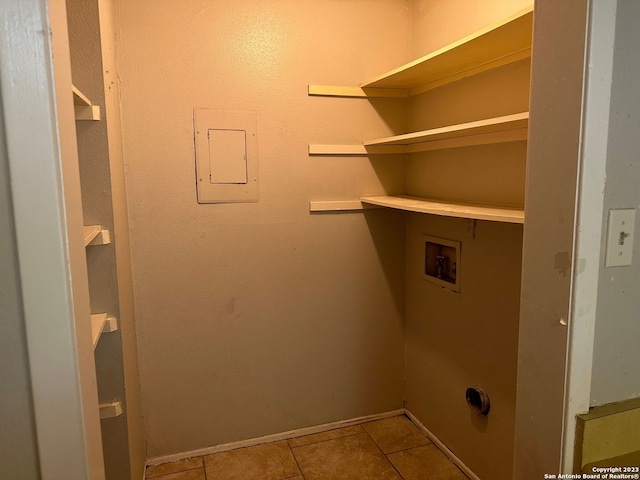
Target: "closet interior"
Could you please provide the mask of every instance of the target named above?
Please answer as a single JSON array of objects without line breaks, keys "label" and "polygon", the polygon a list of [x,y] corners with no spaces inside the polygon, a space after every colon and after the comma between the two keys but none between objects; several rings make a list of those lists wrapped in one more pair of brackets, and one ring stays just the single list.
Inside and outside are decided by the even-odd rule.
[{"label": "closet interior", "polygon": [[[80,173],[96,379],[103,450],[106,479],[140,478],[145,465],[185,457],[219,446],[397,410],[428,431],[478,478],[509,479],[512,474],[531,57],[533,13],[531,2],[487,2],[496,8],[481,10],[462,0],[446,6],[430,1],[314,2],[308,7],[289,2],[123,2],[66,0]],[[260,183],[256,198],[201,201],[195,183],[216,184],[213,171],[195,174],[198,110],[218,120],[203,140],[203,169],[216,169],[217,154],[233,153],[230,184]],[[258,148],[249,150],[245,131],[232,122],[235,112],[254,112]]]}]

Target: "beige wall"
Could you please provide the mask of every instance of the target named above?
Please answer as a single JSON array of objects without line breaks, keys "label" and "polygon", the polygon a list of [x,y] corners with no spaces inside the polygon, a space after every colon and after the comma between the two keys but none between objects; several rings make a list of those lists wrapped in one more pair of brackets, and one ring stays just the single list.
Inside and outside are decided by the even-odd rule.
[{"label": "beige wall", "polygon": [[533,0],[486,0],[482,1],[460,0],[449,0],[445,1],[433,0],[411,0],[411,13],[412,21],[411,38],[412,58],[416,58],[446,45],[517,12],[533,4]]},{"label": "beige wall", "polygon": [[[342,1],[272,2],[256,0],[233,2],[194,0],[184,1],[116,1],[123,123],[144,417],[150,458],[403,407],[404,230],[402,219],[390,212],[309,215],[308,200],[354,199],[361,195],[403,191],[403,160],[352,158],[308,158],[307,143],[352,143],[401,131],[407,126],[401,102],[307,97],[308,83],[353,85],[408,60],[409,9],[406,1]],[[260,203],[200,205],[196,202],[192,121],[193,107],[253,110],[257,112],[260,173]]]},{"label": "beige wall", "polygon": [[[407,224],[407,408],[433,433],[482,479],[510,479],[513,449],[519,293],[519,280],[522,244],[522,228],[518,225],[477,222],[475,239],[465,238],[464,220],[414,215]],[[461,241],[461,293],[457,294],[424,281],[421,276],[422,237],[426,235]],[[465,389],[475,384],[484,386],[491,398],[491,411],[486,418],[471,412],[465,402]]]},{"label": "beige wall", "polygon": [[[428,216],[410,215],[407,228],[406,285],[407,291],[407,408],[481,478],[510,480],[512,475],[522,238],[522,226],[478,220],[474,239],[465,235],[465,220]],[[411,154],[407,169],[407,193],[433,198],[493,204],[523,205],[526,161],[526,142],[509,143]],[[412,131],[528,111],[530,62],[523,61],[428,92],[411,101],[408,127]],[[460,1],[438,2],[425,0],[413,3],[413,55],[418,57],[518,11],[532,2],[481,2]],[[425,234],[461,242],[461,291],[458,295],[422,280],[423,238]],[[466,406],[465,389],[475,384],[484,385],[491,398],[491,410],[487,418],[476,415]]]},{"label": "beige wall", "polygon": [[[638,235],[636,232],[633,263],[631,267],[601,268],[598,295],[592,382],[591,405],[598,405],[640,397],[640,352],[636,345],[640,335],[640,323],[638,317],[640,302],[637,293],[640,287],[640,260],[638,256]],[[637,208],[640,204],[638,189],[640,182],[640,173],[637,160],[638,145],[638,114],[640,107],[637,92],[637,86],[640,73],[640,58],[638,50],[638,30],[633,21],[640,13],[640,5],[633,1],[621,0],[618,3],[611,103],[609,140],[606,172],[605,205],[602,238],[605,242],[608,210],[616,208]]]}]

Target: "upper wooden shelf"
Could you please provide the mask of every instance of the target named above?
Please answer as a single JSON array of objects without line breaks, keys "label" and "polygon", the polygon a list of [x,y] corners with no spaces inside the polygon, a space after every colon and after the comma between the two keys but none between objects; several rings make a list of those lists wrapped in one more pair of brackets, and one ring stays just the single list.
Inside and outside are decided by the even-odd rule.
[{"label": "upper wooden shelf", "polygon": [[308,95],[369,98],[376,97],[408,97],[420,94],[446,84],[531,57],[533,13],[533,5],[517,13],[446,46],[366,82],[357,87],[345,87],[321,85],[309,85]]},{"label": "upper wooden shelf", "polygon": [[403,196],[383,196],[363,197],[360,199],[363,204],[369,204],[378,206],[419,213],[469,219],[472,219],[522,224],[524,223],[524,211],[520,208],[497,207],[493,206],[466,204],[431,200],[419,197]]},{"label": "upper wooden shelf", "polygon": [[75,118],[77,120],[84,120],[97,121],[101,119],[100,108],[98,105],[93,105],[88,97],[81,92],[76,86],[72,86],[73,98],[74,102]]},{"label": "upper wooden shelf", "polygon": [[445,84],[492,69],[527,58],[531,56],[533,5],[511,16],[474,33],[442,48],[360,85],[363,89],[378,88],[407,89],[409,97]]}]

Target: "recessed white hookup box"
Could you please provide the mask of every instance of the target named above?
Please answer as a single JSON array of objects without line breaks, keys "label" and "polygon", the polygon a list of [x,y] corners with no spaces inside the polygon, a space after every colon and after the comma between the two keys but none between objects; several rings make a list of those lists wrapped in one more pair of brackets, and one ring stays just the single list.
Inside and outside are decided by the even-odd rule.
[{"label": "recessed white hookup box", "polygon": [[424,272],[423,279],[425,280],[456,292],[460,291],[461,264],[460,259],[461,246],[460,242],[424,235]]}]

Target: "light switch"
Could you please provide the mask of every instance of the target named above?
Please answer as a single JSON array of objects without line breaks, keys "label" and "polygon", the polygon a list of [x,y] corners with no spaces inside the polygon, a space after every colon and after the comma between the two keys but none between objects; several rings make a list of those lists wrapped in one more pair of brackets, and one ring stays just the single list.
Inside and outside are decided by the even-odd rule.
[{"label": "light switch", "polygon": [[605,267],[627,266],[632,264],[632,258],[634,238],[635,216],[635,209],[613,209],[609,211],[607,242],[606,248]]}]

